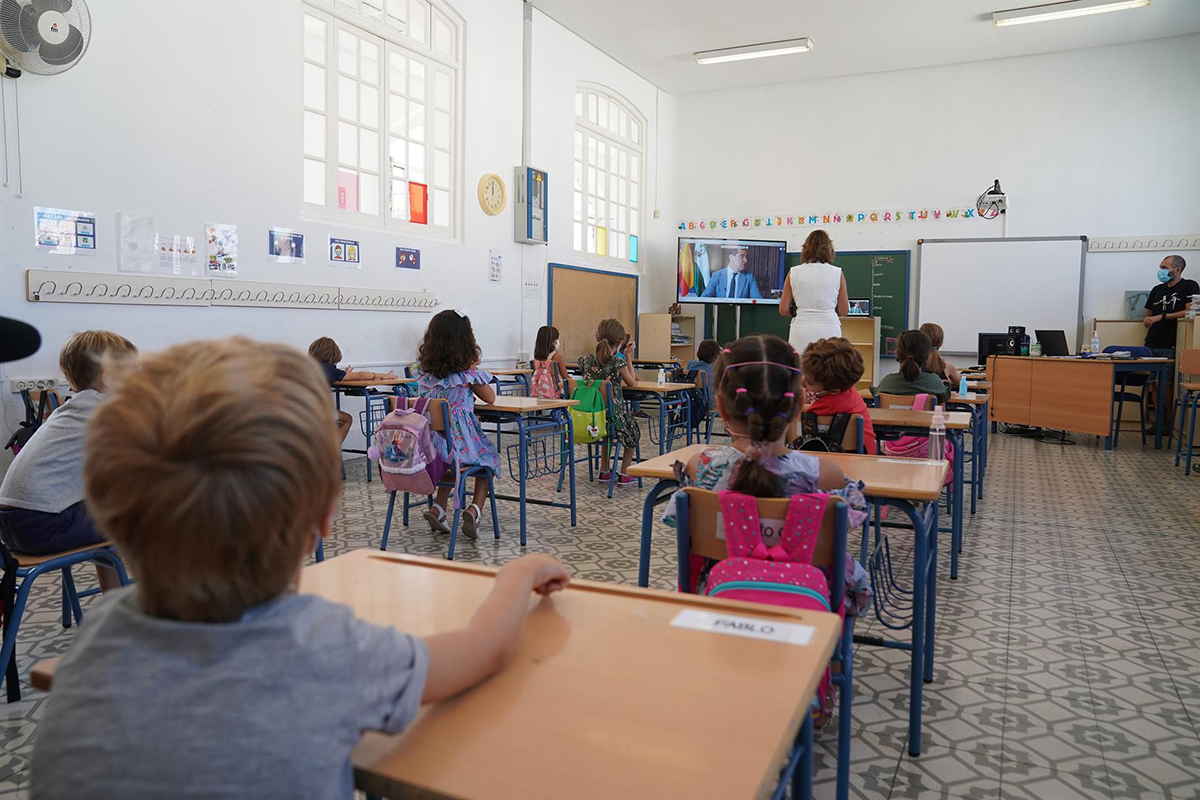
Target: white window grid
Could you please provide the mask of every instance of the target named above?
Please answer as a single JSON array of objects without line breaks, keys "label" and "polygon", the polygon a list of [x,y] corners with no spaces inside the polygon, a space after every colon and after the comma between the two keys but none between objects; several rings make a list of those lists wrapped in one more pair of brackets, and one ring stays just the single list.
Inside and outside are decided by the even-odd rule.
[{"label": "white window grid", "polygon": [[638,266],[642,260],[641,244],[643,225],[642,208],[645,120],[629,103],[608,89],[590,84],[580,84],[575,93],[574,169],[573,174],[573,248],[593,260],[625,266]]},{"label": "white window grid", "polygon": [[[378,226],[442,238],[454,237],[461,212],[460,172],[457,154],[461,151],[461,26],[451,20],[452,10],[421,0],[307,0],[304,9],[304,106],[303,209],[306,214],[364,226]],[[425,185],[426,223],[414,222],[409,200],[410,183]]]}]

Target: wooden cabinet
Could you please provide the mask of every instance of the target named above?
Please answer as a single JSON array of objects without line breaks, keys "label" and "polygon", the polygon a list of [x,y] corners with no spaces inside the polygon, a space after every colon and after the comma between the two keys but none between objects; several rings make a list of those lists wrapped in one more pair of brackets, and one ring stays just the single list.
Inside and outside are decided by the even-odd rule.
[{"label": "wooden cabinet", "polygon": [[877,384],[882,377],[880,370],[880,318],[875,316],[863,317],[840,317],[842,335],[862,354],[864,365],[864,372],[862,377],[857,383],[855,388],[868,388]]},{"label": "wooden cabinet", "polygon": [[693,358],[697,343],[696,326],[697,318],[690,316],[676,316],[664,313],[648,313],[639,315],[639,324],[637,348],[637,358],[641,360],[655,360],[666,361],[672,359],[685,363]]}]

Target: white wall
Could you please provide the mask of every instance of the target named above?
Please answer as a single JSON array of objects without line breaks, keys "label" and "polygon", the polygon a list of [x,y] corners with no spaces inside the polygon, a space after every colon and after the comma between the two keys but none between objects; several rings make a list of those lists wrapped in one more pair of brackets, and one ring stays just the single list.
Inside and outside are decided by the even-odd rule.
[{"label": "white wall", "polygon": [[[670,113],[680,127],[671,151],[675,172],[671,187],[677,218],[950,203],[970,204],[998,176],[1010,198],[1009,236],[1161,234],[1192,233],[1200,222],[1200,150],[1195,140],[1200,126],[1200,35],[1114,47],[739,90],[669,97]],[[916,239],[1000,235],[1000,224],[980,221],[829,227],[838,249],[898,248],[916,250]],[[1152,287],[1160,254],[1150,252],[1128,277],[1108,273],[1131,271],[1131,265],[1097,258],[1097,283]],[[1113,289],[1085,293],[1084,317],[1111,315],[1110,306],[1122,298]],[[807,229],[779,229],[797,250]]]},{"label": "white wall", "polygon": [[[146,2],[114,0],[93,4],[94,40],[82,63],[61,76],[20,78],[24,195],[17,198],[13,83],[9,81],[6,114],[14,181],[0,193],[0,314],[26,319],[41,330],[45,345],[33,358],[0,368],[0,378],[57,376],[56,354],[66,334],[89,328],[116,329],[147,351],[197,337],[241,334],[305,347],[318,335],[333,335],[351,365],[387,364],[411,358],[430,315],[343,311],[36,304],[24,301],[24,270],[31,267],[116,272],[116,212],[153,214],[159,232],[199,235],[205,222],[236,223],[240,231],[239,279],[436,291],[445,307],[467,307],[486,358],[511,359],[531,347],[536,328],[545,321],[544,301],[522,300],[522,267],[541,272],[548,248],[514,244],[512,210],[487,218],[475,200],[479,175],[496,171],[511,185],[514,166],[521,162],[522,6],[521,0],[451,0],[466,24],[462,241],[449,243],[301,218],[301,5],[299,0],[178,0],[155,3],[155,14],[146,15]],[[534,164],[549,170],[553,259],[571,262],[571,153],[574,83],[580,79],[610,85],[631,99],[653,121],[653,88],[548,19],[539,18],[535,46],[540,77],[534,83]],[[35,251],[32,230],[34,205],[88,210],[98,213],[98,254],[94,257],[59,257]],[[288,266],[268,262],[265,252],[268,227],[292,227],[307,234],[308,264]],[[329,268],[324,259],[325,238],[332,233],[361,239],[365,266],[358,271]],[[398,244],[422,249],[420,273],[392,269],[392,248]],[[21,418],[17,399],[3,384],[4,432]],[[487,283],[488,249],[504,254],[503,283]],[[661,249],[650,246],[645,260],[650,264]]]}]

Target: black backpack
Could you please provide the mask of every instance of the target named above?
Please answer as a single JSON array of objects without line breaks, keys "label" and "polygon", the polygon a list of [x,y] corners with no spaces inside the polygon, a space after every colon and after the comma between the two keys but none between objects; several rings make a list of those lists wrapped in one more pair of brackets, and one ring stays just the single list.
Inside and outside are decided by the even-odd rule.
[{"label": "black backpack", "polygon": [[801,416],[801,434],[791,443],[791,449],[807,451],[830,452],[844,452],[842,445],[852,415],[844,412],[833,415],[827,430],[822,431],[818,429],[818,416],[811,412],[803,412]]},{"label": "black backpack", "polygon": [[[698,430],[709,409],[708,400],[704,391],[697,386],[694,388],[685,390],[682,394],[686,401],[690,412],[690,424],[692,428]],[[692,370],[685,372],[681,368],[676,370],[672,380],[679,382],[697,384],[699,383],[699,370]]]}]

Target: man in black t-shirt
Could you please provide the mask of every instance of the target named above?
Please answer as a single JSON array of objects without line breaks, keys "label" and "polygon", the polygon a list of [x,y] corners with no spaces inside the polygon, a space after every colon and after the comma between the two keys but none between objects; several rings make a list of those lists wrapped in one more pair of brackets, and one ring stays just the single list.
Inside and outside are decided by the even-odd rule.
[{"label": "man in black t-shirt", "polygon": [[[1147,330],[1145,346],[1150,349],[1153,356],[1170,358],[1174,362],[1176,355],[1175,351],[1177,320],[1185,316],[1192,295],[1200,294],[1200,287],[1195,280],[1183,280],[1180,276],[1187,262],[1179,255],[1172,255],[1163,259],[1158,271],[1159,284],[1152,289],[1146,304],[1143,322]],[[1167,389],[1164,400],[1164,420],[1169,424],[1173,409],[1174,379],[1173,365],[1167,372]]]},{"label": "man in black t-shirt", "polygon": [[1181,256],[1173,255],[1163,259],[1159,269],[1159,284],[1152,289],[1146,304],[1143,322],[1148,331],[1145,340],[1145,347],[1164,352],[1154,354],[1174,358],[1177,320],[1185,316],[1191,296],[1200,293],[1200,287],[1195,280],[1183,280],[1181,274],[1187,263]]}]

